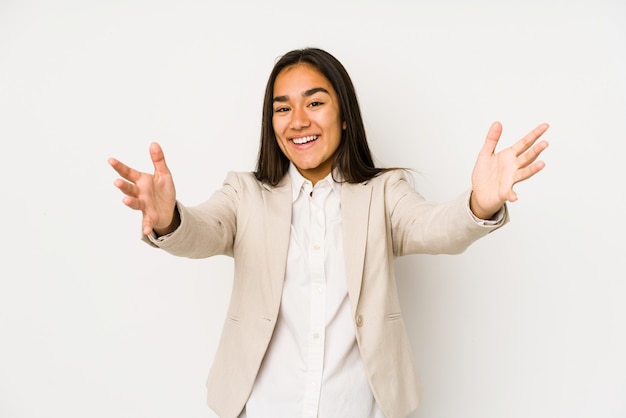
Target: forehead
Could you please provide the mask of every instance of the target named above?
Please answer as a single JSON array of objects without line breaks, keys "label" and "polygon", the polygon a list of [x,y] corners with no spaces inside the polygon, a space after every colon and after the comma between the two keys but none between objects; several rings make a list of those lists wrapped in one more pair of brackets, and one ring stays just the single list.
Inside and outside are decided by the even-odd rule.
[{"label": "forehead", "polygon": [[279,95],[286,95],[300,93],[315,87],[323,87],[332,94],[336,94],[329,80],[316,68],[308,64],[304,64],[300,63],[287,67],[280,71],[275,80],[274,85],[274,96]]}]

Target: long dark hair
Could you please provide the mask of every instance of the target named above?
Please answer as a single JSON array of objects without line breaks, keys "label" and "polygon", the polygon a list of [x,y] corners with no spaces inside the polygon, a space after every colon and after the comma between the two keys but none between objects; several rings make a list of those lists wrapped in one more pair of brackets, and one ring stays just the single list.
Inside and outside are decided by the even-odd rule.
[{"label": "long dark hair", "polygon": [[298,64],[307,64],[319,71],[323,76],[327,78],[336,92],[339,100],[340,116],[346,125],[346,129],[342,131],[342,138],[334,157],[333,169],[338,169],[344,181],[351,183],[359,183],[370,179],[384,170],[375,166],[367,141],[365,130],[355,90],[351,80],[343,65],[333,56],[326,51],[316,48],[305,48],[288,52],[277,61],[270,75],[266,86],[263,107],[260,145],[255,175],[258,180],[275,186],[288,171],[289,161],[278,145],[272,123],[274,86],[276,78],[283,69]]}]

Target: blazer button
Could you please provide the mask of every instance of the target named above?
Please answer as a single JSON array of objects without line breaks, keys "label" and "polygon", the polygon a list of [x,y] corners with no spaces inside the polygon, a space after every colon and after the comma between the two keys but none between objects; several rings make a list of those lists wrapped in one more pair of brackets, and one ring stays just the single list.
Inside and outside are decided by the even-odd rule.
[{"label": "blazer button", "polygon": [[357,315],[356,320],[356,324],[359,328],[360,327],[363,325],[363,320],[362,315],[358,314],[360,315]]}]

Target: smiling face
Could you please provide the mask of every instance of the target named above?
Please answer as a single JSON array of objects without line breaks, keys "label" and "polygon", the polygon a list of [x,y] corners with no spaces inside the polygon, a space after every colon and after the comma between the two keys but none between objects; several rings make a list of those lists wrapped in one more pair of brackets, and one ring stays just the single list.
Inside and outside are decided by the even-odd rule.
[{"label": "smiling face", "polygon": [[302,175],[314,184],[328,175],[332,168],[334,155],[340,143],[345,123],[341,120],[339,103],[337,94],[326,77],[310,65],[299,64],[284,68],[275,79],[273,95],[273,109],[272,124],[278,144],[284,154],[296,167]]}]

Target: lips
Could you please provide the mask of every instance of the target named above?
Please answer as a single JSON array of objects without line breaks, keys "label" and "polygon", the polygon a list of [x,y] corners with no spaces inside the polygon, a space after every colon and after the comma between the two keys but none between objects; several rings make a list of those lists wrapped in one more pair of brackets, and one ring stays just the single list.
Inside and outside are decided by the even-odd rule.
[{"label": "lips", "polygon": [[292,138],[292,142],[297,145],[302,145],[316,140],[320,137],[317,135],[313,135],[309,136],[295,138]]}]

